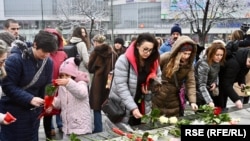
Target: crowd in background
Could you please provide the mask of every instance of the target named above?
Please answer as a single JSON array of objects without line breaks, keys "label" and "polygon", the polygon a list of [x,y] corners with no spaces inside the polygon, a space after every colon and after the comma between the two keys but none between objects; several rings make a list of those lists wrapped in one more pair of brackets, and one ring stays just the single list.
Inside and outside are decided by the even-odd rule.
[{"label": "crowd in background", "polygon": [[[126,107],[126,113],[121,121],[114,123],[118,126],[127,125],[133,126],[141,124],[141,118],[144,114],[148,114],[154,108],[158,108],[163,116],[184,116],[185,104],[189,103],[193,111],[197,111],[199,106],[207,104],[212,107],[220,107],[227,113],[227,101],[229,97],[240,110],[248,102],[250,98],[240,91],[249,85],[250,75],[249,71],[250,65],[250,53],[248,48],[250,44],[250,31],[237,30],[233,32],[229,41],[215,40],[211,43],[200,53],[199,44],[186,35],[182,35],[182,30],[179,24],[175,24],[171,29],[170,38],[164,41],[162,37],[157,37],[149,33],[143,33],[132,39],[128,47],[124,47],[125,41],[122,37],[115,38],[114,43],[108,44],[105,35],[97,34],[91,39],[85,27],[77,27],[73,30],[72,35],[69,39],[63,38],[61,27],[43,29],[37,33],[33,42],[27,42],[19,33],[19,23],[13,19],[7,19],[4,24],[5,32],[0,33],[0,76],[1,82],[0,119],[1,125],[0,140],[11,141],[18,139],[23,140],[38,141],[38,129],[41,121],[38,117],[44,109],[45,103],[45,89],[48,84],[56,83],[58,89],[52,103],[45,110],[45,115],[43,119],[45,137],[50,140],[55,134],[55,126],[59,133],[63,134],[63,140],[70,139],[70,134],[74,133],[79,136],[103,131],[102,114],[102,105],[107,98],[114,98]],[[78,55],[70,58],[64,51],[65,45],[75,45]],[[153,93],[150,87],[152,80],[160,80],[162,87]],[[10,122],[6,121],[4,117],[8,111],[17,119]],[[106,88],[109,73],[113,74],[111,88]],[[60,110],[59,114],[53,114],[54,109]],[[52,121],[54,115],[56,119],[56,126]]]}]

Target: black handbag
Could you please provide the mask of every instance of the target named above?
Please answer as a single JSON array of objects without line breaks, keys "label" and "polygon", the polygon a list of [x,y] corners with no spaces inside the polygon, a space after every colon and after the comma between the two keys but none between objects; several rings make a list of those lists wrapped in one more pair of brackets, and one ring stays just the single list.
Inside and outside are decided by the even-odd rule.
[{"label": "black handbag", "polygon": [[[111,122],[116,123],[121,121],[124,116],[125,118],[126,113],[126,109],[125,105],[123,105],[121,101],[117,101],[117,100],[110,97],[111,98],[106,99],[102,105],[102,110],[110,120]],[[130,73],[130,65],[129,63],[128,72],[128,79],[129,81]],[[113,80],[113,77],[112,78]]]},{"label": "black handbag", "polygon": [[126,112],[125,106],[121,105],[122,103],[123,102],[118,102],[117,100],[110,98],[108,98],[102,105],[102,110],[110,120],[111,122],[116,123],[121,121],[124,116],[125,116]]}]

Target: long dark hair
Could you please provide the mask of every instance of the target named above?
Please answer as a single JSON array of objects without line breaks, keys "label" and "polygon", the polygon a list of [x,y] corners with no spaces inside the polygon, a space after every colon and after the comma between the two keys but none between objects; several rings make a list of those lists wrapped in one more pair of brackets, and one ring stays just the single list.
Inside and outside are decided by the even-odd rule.
[{"label": "long dark hair", "polygon": [[[153,49],[150,55],[146,60],[145,58],[145,64],[144,64],[146,71],[146,72],[150,72],[150,68],[151,68],[155,61],[156,60],[158,60],[159,62],[160,56],[158,49],[158,43],[154,35],[153,35],[149,33],[143,33],[139,35],[136,40],[134,46],[135,46],[134,49],[134,54],[136,57],[136,62],[138,66],[140,66],[140,59],[139,59],[140,57],[139,52],[137,46],[143,45],[141,44],[146,41],[151,42],[152,42],[154,46],[153,45]],[[141,67],[137,68],[139,69]]]},{"label": "long dark hair", "polygon": [[[86,44],[88,50],[89,48],[90,50],[90,39],[87,31],[86,28],[82,27],[76,27],[73,32],[72,37],[76,37],[81,38],[84,43]],[[84,36],[86,37],[82,36],[82,28],[85,32],[86,36]]]}]

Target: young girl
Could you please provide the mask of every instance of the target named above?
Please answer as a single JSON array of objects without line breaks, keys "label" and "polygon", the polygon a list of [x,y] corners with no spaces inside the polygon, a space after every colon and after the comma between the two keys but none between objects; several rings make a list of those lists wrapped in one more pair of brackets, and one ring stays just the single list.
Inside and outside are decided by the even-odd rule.
[{"label": "young girl", "polygon": [[[90,110],[87,84],[89,80],[88,74],[80,71],[78,71],[78,66],[80,62],[80,60],[76,58],[72,57],[64,61],[60,67],[59,72],[59,79],[54,80],[59,86],[58,92],[58,96],[54,99],[52,106],[57,109],[61,109],[61,114],[63,125],[62,129],[64,134],[63,139],[64,140],[69,140],[69,136],[73,133],[77,135],[82,135],[93,132],[92,131],[91,116]],[[52,107],[51,107],[46,111],[49,112],[52,110]]]}]

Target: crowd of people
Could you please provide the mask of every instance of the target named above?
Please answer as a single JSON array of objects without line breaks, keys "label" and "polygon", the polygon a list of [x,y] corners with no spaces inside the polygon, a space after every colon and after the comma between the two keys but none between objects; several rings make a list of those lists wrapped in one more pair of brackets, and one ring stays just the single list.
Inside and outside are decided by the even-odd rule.
[{"label": "crowd of people", "polygon": [[[236,88],[243,89],[249,80],[250,54],[248,46],[250,46],[249,33],[238,30],[232,33],[232,39],[226,43],[222,40],[216,40],[209,44],[204,53],[197,58],[198,43],[186,35],[182,35],[181,25],[176,24],[171,28],[170,38],[164,41],[162,37],[157,37],[149,33],[141,33],[132,41],[128,47],[124,46],[124,39],[120,37],[115,39],[113,45],[109,44],[104,35],[98,34],[91,39],[85,27],[75,27],[69,40],[64,38],[60,27],[42,29],[36,34],[33,43],[25,41],[24,37],[19,34],[19,23],[13,19],[7,19],[4,24],[5,32],[0,33],[0,92],[1,96],[0,103],[0,121],[1,125],[0,140],[7,141],[17,140],[22,141],[38,141],[38,131],[40,124],[39,116],[44,111],[43,123],[46,139],[50,140],[55,133],[55,126],[57,126],[59,133],[63,134],[63,140],[69,140],[71,134],[73,133],[79,136],[103,131],[102,114],[102,104],[109,98],[117,100],[126,109],[124,117],[115,124],[119,126],[124,124],[132,126],[141,124],[141,118],[154,108],[158,108],[163,116],[184,116],[185,104],[189,103],[193,111],[198,110],[199,106],[207,104],[212,107],[220,107],[227,113],[227,101],[228,97],[234,102],[237,108],[242,108],[244,104],[248,103],[249,97],[242,96]],[[57,88],[51,104],[46,106],[45,96],[48,85],[53,83]],[[69,57],[62,48],[67,44],[75,44],[78,55],[74,57]],[[153,80],[160,80],[161,87],[152,93],[150,85]],[[5,119],[7,111],[16,118],[10,122]],[[108,76],[112,73],[111,86],[107,87]],[[61,110],[59,114],[53,115],[53,109]],[[53,116],[55,116],[57,125],[53,125]]]}]

